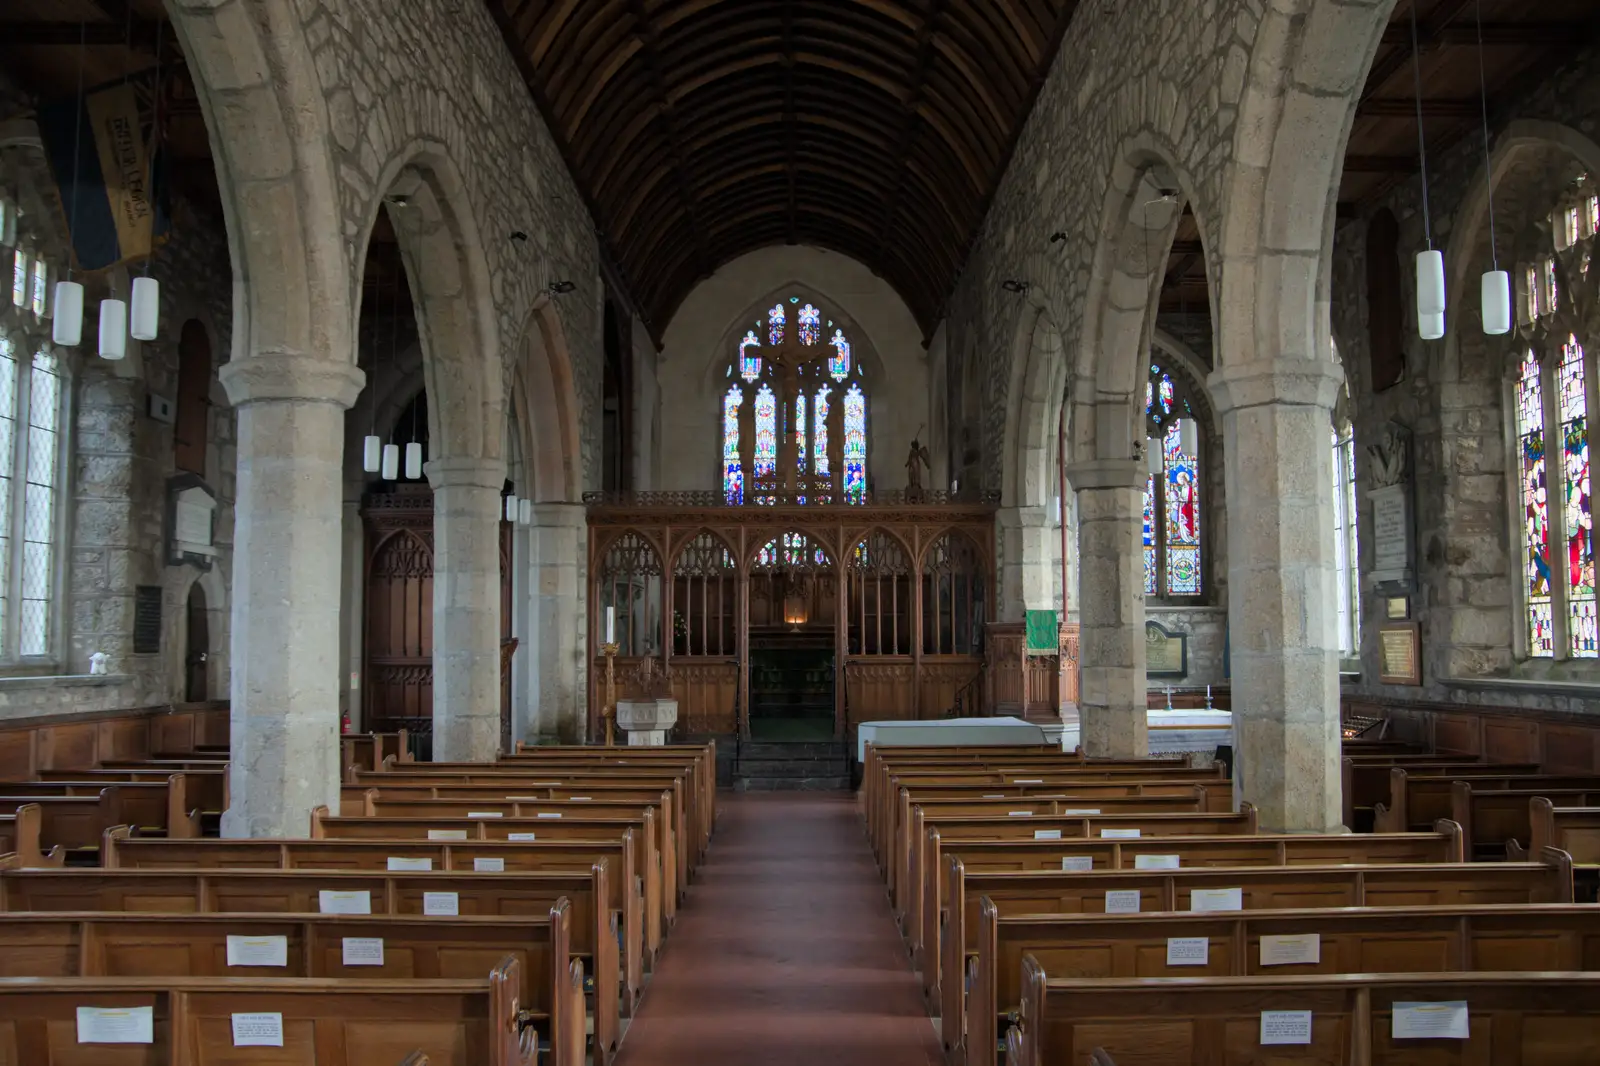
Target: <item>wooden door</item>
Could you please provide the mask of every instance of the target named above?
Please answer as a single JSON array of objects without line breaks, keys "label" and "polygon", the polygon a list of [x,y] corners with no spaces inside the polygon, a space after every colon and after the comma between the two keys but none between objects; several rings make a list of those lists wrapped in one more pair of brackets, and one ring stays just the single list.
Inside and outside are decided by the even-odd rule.
[{"label": "wooden door", "polygon": [[197,581],[191,587],[186,604],[187,626],[185,657],[185,700],[189,703],[205,702],[209,698],[207,680],[209,637],[205,593]]}]

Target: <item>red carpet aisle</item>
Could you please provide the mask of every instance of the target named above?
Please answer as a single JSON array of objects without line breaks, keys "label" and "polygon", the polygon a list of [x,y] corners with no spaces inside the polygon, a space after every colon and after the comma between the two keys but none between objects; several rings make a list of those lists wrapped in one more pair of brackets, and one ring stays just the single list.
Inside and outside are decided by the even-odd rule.
[{"label": "red carpet aisle", "polygon": [[629,1030],[617,1066],[799,1066],[939,1066],[942,1057],[849,794],[797,792],[719,796],[721,821],[707,860],[678,919],[640,1013]]}]

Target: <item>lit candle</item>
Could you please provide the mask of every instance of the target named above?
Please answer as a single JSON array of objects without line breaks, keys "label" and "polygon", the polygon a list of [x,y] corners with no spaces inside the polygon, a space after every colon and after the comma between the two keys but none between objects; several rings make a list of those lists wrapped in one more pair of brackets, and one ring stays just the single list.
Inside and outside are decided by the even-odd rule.
[{"label": "lit candle", "polygon": [[608,606],[606,610],[606,635],[605,642],[608,644],[614,643],[614,607]]}]

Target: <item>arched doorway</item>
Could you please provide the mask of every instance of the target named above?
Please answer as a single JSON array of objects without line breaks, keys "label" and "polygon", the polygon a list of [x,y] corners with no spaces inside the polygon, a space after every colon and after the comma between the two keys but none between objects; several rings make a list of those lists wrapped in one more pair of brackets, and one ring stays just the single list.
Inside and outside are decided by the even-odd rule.
[{"label": "arched doorway", "polygon": [[206,596],[198,580],[192,585],[188,594],[186,610],[187,614],[185,664],[185,701],[191,703],[205,702],[208,698],[208,663],[209,635]]}]

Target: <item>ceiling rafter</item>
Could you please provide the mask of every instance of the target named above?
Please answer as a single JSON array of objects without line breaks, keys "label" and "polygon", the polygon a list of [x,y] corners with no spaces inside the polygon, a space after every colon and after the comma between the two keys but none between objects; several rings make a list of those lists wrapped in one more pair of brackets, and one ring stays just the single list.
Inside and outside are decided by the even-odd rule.
[{"label": "ceiling rafter", "polygon": [[796,144],[798,131],[795,116],[795,56],[793,29],[795,0],[782,0],[783,109],[781,125],[786,157],[787,191],[786,217],[787,221],[787,244],[797,244]]},{"label": "ceiling rafter", "polygon": [[911,78],[911,91],[906,103],[898,139],[893,156],[894,171],[897,175],[893,189],[886,196],[882,205],[882,223],[878,236],[880,245],[886,243],[894,226],[909,177],[909,156],[924,127],[919,111],[927,85],[934,42],[948,0],[930,0],[930,5],[917,31],[913,72]]}]

